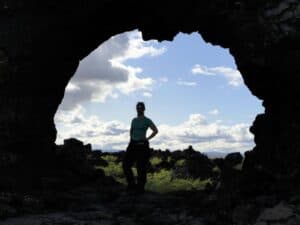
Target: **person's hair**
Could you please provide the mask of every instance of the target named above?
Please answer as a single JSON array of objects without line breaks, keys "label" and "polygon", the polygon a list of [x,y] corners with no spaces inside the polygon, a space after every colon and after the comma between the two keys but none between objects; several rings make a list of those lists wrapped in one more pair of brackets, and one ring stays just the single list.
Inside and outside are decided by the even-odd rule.
[{"label": "person's hair", "polygon": [[140,105],[144,108],[142,109],[145,109],[145,105],[144,102],[137,102],[136,107],[139,105]]}]

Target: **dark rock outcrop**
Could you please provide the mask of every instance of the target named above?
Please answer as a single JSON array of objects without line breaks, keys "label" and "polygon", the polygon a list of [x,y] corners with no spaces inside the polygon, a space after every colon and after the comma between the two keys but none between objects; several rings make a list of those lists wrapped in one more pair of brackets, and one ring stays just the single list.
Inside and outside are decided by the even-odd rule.
[{"label": "dark rock outcrop", "polygon": [[139,1],[118,1],[112,0],[100,1],[92,0],[86,1],[48,0],[44,1],[28,0],[0,1],[0,64],[5,61],[5,72],[0,74],[0,170],[7,174],[7,168],[12,166],[16,171],[10,175],[16,174],[29,164],[33,168],[45,165],[55,150],[56,131],[53,119],[57,109],[63,98],[65,87],[77,68],[79,62],[100,44],[113,35],[137,28],[142,31],[144,39],[171,40],[179,32],[199,32],[206,41],[229,49],[234,58],[247,86],[254,95],[263,100],[265,113],[258,115],[251,129],[255,136],[256,147],[246,156],[244,169],[251,171],[258,168],[276,175],[275,178],[289,177],[296,179],[299,173],[300,153],[299,149],[300,143],[300,105],[299,100],[300,92],[298,77],[300,69],[299,58],[299,27],[300,3],[296,0],[268,0],[264,1],[252,0],[234,1],[230,0],[194,1],[161,1],[153,0],[144,4]]},{"label": "dark rock outcrop", "polygon": [[93,165],[102,166],[107,166],[108,164],[108,162],[107,162],[101,157],[103,153],[101,152],[103,151],[98,150],[94,150],[89,153],[87,157],[89,162]]},{"label": "dark rock outcrop", "polygon": [[231,153],[227,155],[226,154],[225,160],[225,162],[228,166],[232,167],[237,165],[241,163],[242,163],[243,159],[243,155],[242,157],[241,153],[237,152],[235,153]]}]

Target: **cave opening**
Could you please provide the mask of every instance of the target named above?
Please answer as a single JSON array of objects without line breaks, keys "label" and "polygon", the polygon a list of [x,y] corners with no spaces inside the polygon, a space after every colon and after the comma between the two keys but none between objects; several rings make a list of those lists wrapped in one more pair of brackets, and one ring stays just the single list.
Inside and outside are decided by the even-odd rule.
[{"label": "cave opening", "polygon": [[[137,1],[116,2],[111,0],[99,1],[32,1],[15,0],[9,1],[0,1],[1,20],[0,33],[0,176],[0,198],[1,218],[22,215],[16,222],[2,222],[6,224],[41,223],[93,223],[118,224],[254,224],[299,224],[299,216],[300,138],[299,100],[300,92],[298,79],[299,69],[299,1],[154,1],[143,4]],[[160,133],[150,142],[157,151],[151,161],[153,167],[149,177],[148,190],[173,190],[174,186],[189,191],[167,195],[147,193],[145,197],[138,198],[125,196],[125,188],[106,175],[109,171],[118,177],[122,172],[119,165],[122,154],[117,151],[127,146],[129,122],[135,114],[135,102],[142,99],[146,104],[146,114],[158,124]],[[199,49],[192,39],[194,31],[198,31],[206,42],[228,49],[237,64],[212,63],[204,61],[210,54]],[[99,44],[112,60],[104,66],[96,60],[90,64],[94,67],[98,65],[102,71],[100,79],[86,73],[80,78],[72,75],[84,65],[87,55],[97,48]],[[246,152],[242,170],[239,163],[241,156],[236,154],[226,159],[218,158],[210,161],[198,152],[218,151],[227,144],[223,152],[254,149]],[[126,51],[130,45],[127,35],[115,35],[136,28],[142,31],[143,40],[158,40],[163,44],[152,42],[148,45],[140,40],[133,43],[143,45],[130,52]],[[241,79],[234,80],[237,68],[242,74],[242,79],[253,95],[262,100],[265,110],[254,111],[242,93],[257,101],[243,85],[239,86]],[[50,208],[56,210],[66,209],[67,213],[58,218],[57,213],[34,217],[25,214],[47,212]],[[191,35],[188,45],[179,45],[180,31]],[[76,137],[85,143],[71,139],[61,144],[65,138]],[[218,51],[211,62],[216,62],[222,53]],[[207,182],[207,174],[217,182]],[[255,137],[255,147],[253,137],[248,131],[249,126]],[[111,46],[103,43],[111,37]],[[173,169],[175,164],[176,169],[170,178],[170,168]],[[177,33],[176,42],[163,42],[173,39]],[[193,191],[199,187],[206,187],[201,191]],[[178,47],[172,52],[171,43]],[[112,67],[119,72],[113,75]],[[65,93],[65,98],[55,116]],[[197,151],[191,151],[189,144]]]},{"label": "cave opening", "polygon": [[[129,131],[131,119],[136,116],[135,107],[136,102],[143,101],[147,105],[145,114],[155,121],[160,133],[150,141],[150,147],[155,150],[161,151],[178,151],[190,148],[205,154],[210,158],[224,157],[228,154],[234,152],[243,153],[254,148],[254,140],[249,128],[256,115],[264,111],[260,101],[254,97],[243,83],[243,79],[236,66],[234,58],[230,55],[229,50],[206,43],[198,33],[185,34],[179,32],[173,41],[165,41],[159,42],[155,40],[144,41],[141,32],[134,30],[113,36],[101,45],[80,62],[79,66],[66,88],[64,97],[55,116],[55,121],[58,133],[56,141],[59,145],[63,143],[64,139],[75,138],[92,145],[92,149],[104,152],[116,153],[125,150],[129,140]],[[157,164],[162,162],[159,156],[152,159],[152,164]],[[109,160],[113,159],[105,156]]]}]

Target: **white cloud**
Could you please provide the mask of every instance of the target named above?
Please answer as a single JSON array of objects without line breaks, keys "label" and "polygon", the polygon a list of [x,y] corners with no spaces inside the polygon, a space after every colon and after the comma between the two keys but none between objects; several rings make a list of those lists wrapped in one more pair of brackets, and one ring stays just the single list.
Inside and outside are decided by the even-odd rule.
[{"label": "white cloud", "polygon": [[229,82],[230,85],[233,86],[240,86],[242,83],[243,82],[242,77],[239,71],[235,69],[229,67],[225,67],[219,66],[221,67],[215,67],[211,68],[211,71],[213,71],[217,74],[222,74],[226,77]]},{"label": "white cloud", "polygon": [[143,95],[144,97],[148,97],[148,98],[152,97],[152,93],[148,92],[144,92]]},{"label": "white cloud", "polygon": [[84,118],[83,114],[85,113],[85,109],[80,105],[75,106],[72,110],[66,111],[61,111],[61,110],[57,112],[55,116],[55,120],[56,124],[60,125],[60,124],[65,126],[69,126],[75,122],[73,121],[83,121],[84,119]]},{"label": "white cloud", "polygon": [[[222,121],[218,120],[214,122],[208,122],[203,114],[194,113],[196,114],[190,114],[187,120],[177,125],[157,124],[159,131],[158,135],[150,141],[151,147],[155,148],[175,150],[178,149],[183,149],[191,145],[197,150],[202,151],[221,151],[225,152],[234,151],[245,151],[253,148],[253,137],[249,130],[249,124],[240,123],[231,125],[225,125]],[[116,120],[110,121],[103,121],[97,116],[86,116],[85,111],[82,107],[76,107],[67,114],[62,113],[57,115],[55,119],[58,126],[63,125],[63,127],[56,143],[62,143],[64,138],[75,137],[87,143],[92,143],[94,148],[100,148],[103,150],[125,150],[129,141],[129,125]],[[148,135],[152,132],[148,129]]]},{"label": "white cloud", "polygon": [[196,82],[188,81],[184,81],[180,79],[177,81],[178,86],[179,85],[188,86],[195,86],[198,84]]},{"label": "white cloud", "polygon": [[218,109],[214,109],[208,112],[210,113],[208,114],[213,115],[218,115],[219,114],[219,110]]},{"label": "white cloud", "polygon": [[155,81],[150,77],[145,76],[141,77],[143,71],[142,68],[130,66],[125,63],[129,59],[134,59],[148,56],[152,57],[162,55],[167,49],[163,47],[159,48],[152,46],[158,41],[143,41],[141,33],[136,30],[135,31],[123,33],[112,37],[107,41],[103,43],[87,57],[81,61],[79,67],[66,88],[65,97],[60,107],[61,110],[70,110],[83,102],[88,101],[105,102],[109,98],[116,98],[121,94],[125,94],[127,95],[133,92],[141,90],[147,91],[151,90]]},{"label": "white cloud", "polygon": [[194,74],[207,75],[212,75],[210,76],[217,75],[221,75],[225,77],[228,81],[230,86],[237,86],[235,87],[242,85],[243,82],[242,77],[239,71],[235,69],[228,67],[223,66],[213,67],[208,67],[201,65],[197,64],[192,68],[191,72]]},{"label": "white cloud", "polygon": [[192,68],[192,73],[195,74],[210,75],[214,75],[216,74],[212,72],[211,73],[210,68],[208,68],[208,67],[197,64]]},{"label": "white cloud", "polygon": [[128,82],[126,83],[122,83],[117,85],[117,87],[123,94],[127,94],[127,95],[137,90],[152,90],[152,85],[154,82],[154,80],[153,79],[149,77],[141,79],[137,77],[134,73],[129,73],[128,78]]},{"label": "white cloud", "polygon": [[253,137],[249,130],[249,125],[241,123],[240,124],[226,125],[221,121],[217,121],[209,123],[203,115],[199,114],[191,114],[188,119],[188,120],[176,126],[164,125],[158,125],[160,131],[156,138],[153,141],[155,146],[162,149],[167,148],[172,150],[185,148],[189,145],[193,145],[194,149],[201,151],[243,151],[251,149],[253,145]]},{"label": "white cloud", "polygon": [[135,32],[129,32],[128,35],[129,39],[128,43],[130,47],[126,49],[125,54],[115,58],[114,60],[121,62],[123,62],[127,60],[128,59],[134,59],[142,57],[146,55],[153,56],[158,56],[166,52],[166,48],[164,47],[160,48],[156,48],[152,46],[153,43],[157,43],[157,41],[144,41],[142,38],[142,33],[137,31],[133,31]]},{"label": "white cloud", "polygon": [[121,144],[125,145],[128,141],[129,136],[129,126],[119,121],[114,120],[112,121],[102,121],[99,117],[94,115],[90,116],[86,116],[86,111],[82,106],[78,106],[70,110],[66,113],[61,111],[55,115],[55,122],[58,127],[61,127],[60,134],[55,142],[59,144],[63,143],[63,139],[74,137],[79,139],[87,143],[92,143],[94,147],[107,148],[111,148],[110,145],[117,145]]}]

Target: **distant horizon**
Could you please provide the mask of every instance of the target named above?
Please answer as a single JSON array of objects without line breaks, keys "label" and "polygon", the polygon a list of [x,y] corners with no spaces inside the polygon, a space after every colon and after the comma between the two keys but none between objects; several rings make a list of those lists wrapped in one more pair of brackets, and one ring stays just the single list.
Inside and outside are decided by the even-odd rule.
[{"label": "distant horizon", "polygon": [[[151,146],[151,142],[150,144],[150,148],[156,150],[166,151],[169,150],[171,152],[178,151],[182,151],[187,149],[191,146],[192,146],[193,150],[203,153],[216,153],[227,154],[235,152],[241,152],[239,153],[244,154],[244,152],[236,151],[226,151],[226,152],[218,150],[200,151],[196,149],[191,145],[189,145],[184,148],[180,149],[172,149],[168,148],[164,149],[159,148],[155,148]],[[83,142],[84,146],[85,145],[91,144],[91,147],[92,151],[98,151],[112,153],[110,152],[115,152],[126,151],[126,149],[112,149],[110,150],[94,147],[93,146],[91,143],[87,143]],[[71,137],[64,140],[72,139],[75,139],[79,141],[82,141],[78,139],[73,137]],[[63,143],[59,144],[57,145],[63,145]],[[249,151],[253,149],[250,149],[246,151]]]},{"label": "distant horizon", "polygon": [[[200,151],[198,150],[193,148],[193,150],[198,151],[196,152],[207,153],[205,152],[210,153],[218,153],[227,154],[235,152],[241,152],[239,153],[244,154],[244,152],[238,151],[224,151],[216,150]],[[126,151],[126,149],[112,149],[110,150],[98,148],[93,148],[92,146],[92,151],[102,150],[100,151],[105,152],[115,152]],[[178,151],[182,151],[188,149],[188,145],[186,148],[178,149],[169,149],[168,148],[166,149],[154,148],[150,146],[150,148],[151,148],[155,150],[167,151],[168,150],[171,152]],[[248,149],[250,150],[246,150],[249,151],[253,149]]]},{"label": "distant horizon", "polygon": [[[239,152],[243,157],[245,154],[245,152],[235,151],[228,152],[214,151],[205,151],[205,152],[194,150],[200,153],[209,156],[207,157],[211,157],[215,156],[216,157],[225,156],[232,153],[236,153]],[[96,151],[100,150],[103,153],[116,153],[124,151],[123,152],[126,150],[118,150],[107,151],[99,149],[92,149],[92,151]],[[187,149],[178,149],[176,150],[170,150],[171,153],[177,151],[182,151]],[[154,151],[160,150],[158,149],[154,149]],[[161,151],[166,151],[166,148],[165,150],[161,149]],[[249,149],[248,151],[250,151]]]},{"label": "distant horizon", "polygon": [[[198,151],[197,149],[193,149],[196,151],[209,157],[210,158],[219,158],[217,157],[223,158],[227,155],[231,153],[233,153],[240,152],[243,157],[245,156],[245,152],[235,151],[224,152],[220,151],[208,151],[202,152],[204,151]],[[108,151],[100,149],[92,149],[92,151],[96,151],[100,150],[103,153],[118,153],[123,151],[124,152],[126,150],[116,150]],[[170,152],[171,153],[177,151],[183,151],[187,149],[186,147],[185,149],[181,149],[171,150],[169,148]],[[155,152],[156,151],[158,150],[165,151],[168,149],[157,149],[153,148]],[[248,151],[252,150],[253,149],[249,149]]]},{"label": "distant horizon", "polygon": [[[193,150],[194,150],[201,153],[206,154],[204,153],[215,154],[220,154],[225,155],[236,152],[240,152],[243,156],[244,154],[244,152],[236,151],[229,151],[227,152],[215,150],[205,151],[200,151],[196,149],[191,145],[188,145],[187,147],[180,149],[172,149],[168,148],[164,149],[156,148],[151,147],[151,143],[149,147],[155,151],[162,150],[160,151],[165,151],[169,150],[170,152],[181,151],[187,150],[190,147],[188,146],[192,146]],[[115,153],[123,151],[126,151],[126,149],[112,149],[110,150],[98,148],[94,148],[92,144],[91,143],[92,151],[100,151],[104,153]],[[84,145],[91,144],[89,143],[85,143],[83,142]],[[253,149],[250,149],[247,151],[251,150]],[[70,139],[72,139],[71,137]],[[79,141],[81,141],[80,139]]]}]

